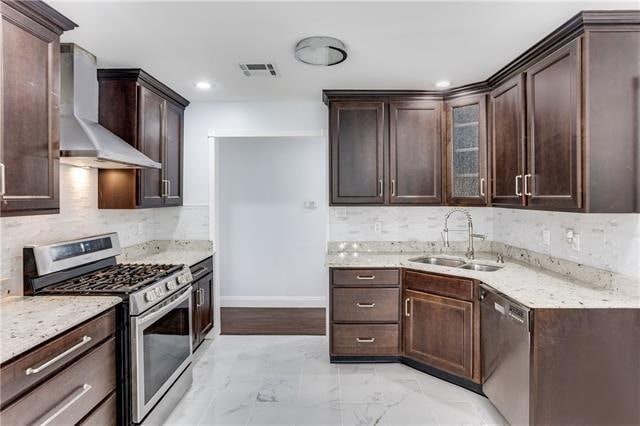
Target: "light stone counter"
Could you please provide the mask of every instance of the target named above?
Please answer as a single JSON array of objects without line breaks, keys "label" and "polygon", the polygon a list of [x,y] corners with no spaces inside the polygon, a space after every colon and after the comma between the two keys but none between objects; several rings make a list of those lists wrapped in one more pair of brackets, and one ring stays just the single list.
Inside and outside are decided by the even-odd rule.
[{"label": "light stone counter", "polygon": [[[501,266],[500,270],[492,272],[482,272],[413,262],[409,259],[426,255],[425,253],[391,252],[346,252],[331,252],[327,254],[326,267],[356,267],[361,268],[374,267],[404,268],[476,279],[486,284],[518,302],[532,308],[640,308],[640,283],[635,292],[608,288],[557,273],[532,265],[506,258],[504,264],[497,264],[495,254],[484,252],[476,253],[476,262]],[[445,256],[454,256],[463,257],[461,253],[451,253]]]},{"label": "light stone counter", "polygon": [[163,264],[184,264],[188,266],[192,266],[216,253],[212,242],[207,240],[155,240],[129,247],[123,248],[123,254],[117,258],[119,263],[140,263]]},{"label": "light stone counter", "polygon": [[58,296],[8,297],[0,300],[0,363],[3,363],[56,336],[97,315],[118,304],[122,301],[119,297],[107,296],[77,296],[66,295]]}]

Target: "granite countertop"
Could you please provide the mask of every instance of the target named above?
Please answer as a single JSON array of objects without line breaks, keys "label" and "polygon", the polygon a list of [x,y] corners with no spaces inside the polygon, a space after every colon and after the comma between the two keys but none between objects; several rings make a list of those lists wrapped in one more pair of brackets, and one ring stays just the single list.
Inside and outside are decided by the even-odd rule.
[{"label": "granite countertop", "polygon": [[503,266],[500,270],[492,272],[483,272],[411,262],[412,258],[434,254],[428,253],[341,252],[343,253],[327,253],[326,263],[327,267],[382,267],[405,268],[476,279],[530,308],[640,308],[640,292],[633,294],[604,288],[531,265],[525,264],[505,257],[505,264],[497,264],[495,255],[488,253],[477,253],[475,262]]},{"label": "granite countertop", "polygon": [[75,296],[65,295],[59,296],[8,297],[0,300],[0,364],[5,362],[103,312],[123,301],[119,297],[107,296]]},{"label": "granite countertop", "polygon": [[156,240],[124,248],[122,255],[118,257],[118,262],[125,263],[177,264],[184,264],[188,266],[192,266],[212,256],[215,252],[212,242],[207,240],[176,240],[172,241],[162,240]]}]

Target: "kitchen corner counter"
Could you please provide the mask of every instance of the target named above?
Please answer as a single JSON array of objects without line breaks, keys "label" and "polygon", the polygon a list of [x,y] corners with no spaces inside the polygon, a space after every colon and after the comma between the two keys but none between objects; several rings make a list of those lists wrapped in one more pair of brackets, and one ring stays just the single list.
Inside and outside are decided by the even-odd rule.
[{"label": "kitchen corner counter", "polygon": [[501,266],[500,270],[492,272],[480,272],[436,265],[417,263],[409,260],[418,257],[432,255],[434,253],[421,253],[347,252],[335,253],[329,252],[326,258],[326,266],[334,268],[403,268],[469,278],[480,281],[518,302],[533,309],[562,308],[640,308],[640,283],[636,294],[604,288],[547,270],[540,267],[519,262],[505,257],[505,264],[495,264],[495,255],[488,253],[478,253],[475,261],[480,263]]},{"label": "kitchen corner counter", "polygon": [[3,363],[90,319],[122,302],[119,297],[109,296],[77,296],[65,295],[63,296],[54,296],[8,297],[0,300],[0,363]]},{"label": "kitchen corner counter", "polygon": [[215,254],[213,243],[208,240],[177,240],[173,241],[161,240],[156,240],[124,248],[122,255],[118,257],[118,262],[129,263],[172,264],[184,264],[188,266],[192,266],[208,258]]}]

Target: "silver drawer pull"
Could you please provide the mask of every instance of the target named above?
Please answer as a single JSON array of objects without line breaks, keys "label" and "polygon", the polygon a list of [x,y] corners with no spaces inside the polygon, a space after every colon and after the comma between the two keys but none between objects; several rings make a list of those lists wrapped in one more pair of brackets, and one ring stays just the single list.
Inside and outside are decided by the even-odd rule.
[{"label": "silver drawer pull", "polygon": [[410,317],[409,304],[411,299],[410,298],[406,298],[404,302],[405,302],[405,315],[406,317]]},{"label": "silver drawer pull", "polygon": [[376,339],[372,337],[368,338],[359,338],[359,337],[355,340],[359,343],[373,343],[375,340]]},{"label": "silver drawer pull", "polygon": [[516,176],[515,177],[515,195],[520,196],[522,196],[522,192],[520,190],[520,186],[519,184],[522,179],[522,175],[518,175]]},{"label": "silver drawer pull", "polygon": [[373,280],[375,279],[375,275],[358,275],[355,277],[359,280]]},{"label": "silver drawer pull", "polygon": [[71,353],[77,350],[92,340],[90,336],[85,335],[80,342],[53,358],[41,365],[37,367],[30,367],[25,370],[25,374],[29,375],[38,373],[65,357]]},{"label": "silver drawer pull", "polygon": [[356,306],[360,308],[371,308],[375,307],[375,303],[362,303],[358,302],[357,304],[356,302]]},{"label": "silver drawer pull", "polygon": [[92,386],[88,384],[84,384],[80,389],[81,389],[80,393],[79,393],[61,406],[50,416],[41,423],[40,422],[40,426],[45,426],[53,421],[65,411],[83,397],[87,393],[92,389]]}]

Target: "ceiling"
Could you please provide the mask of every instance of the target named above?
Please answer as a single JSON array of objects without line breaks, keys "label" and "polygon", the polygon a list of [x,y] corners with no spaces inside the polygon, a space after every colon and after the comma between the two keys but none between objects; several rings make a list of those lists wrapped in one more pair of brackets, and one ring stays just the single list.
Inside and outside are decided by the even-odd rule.
[{"label": "ceiling", "polygon": [[[562,2],[363,2],[302,1],[298,2],[197,2],[175,1],[150,2],[86,1],[64,1],[52,0],[50,4],[78,24],[79,28],[64,34],[63,41],[77,43],[97,56],[101,67],[140,67],[192,101],[269,100],[321,100],[321,89],[434,89],[436,80],[449,80],[456,86],[484,80],[536,42],[581,10],[638,8],[638,1]],[[297,62],[292,53],[297,40],[311,35],[326,35],[340,38],[347,46],[349,56],[346,62],[332,67],[314,67]],[[274,62],[280,74],[277,78],[246,78],[237,67],[238,62]],[[214,87],[206,91],[196,88],[195,81],[208,80]]]}]

